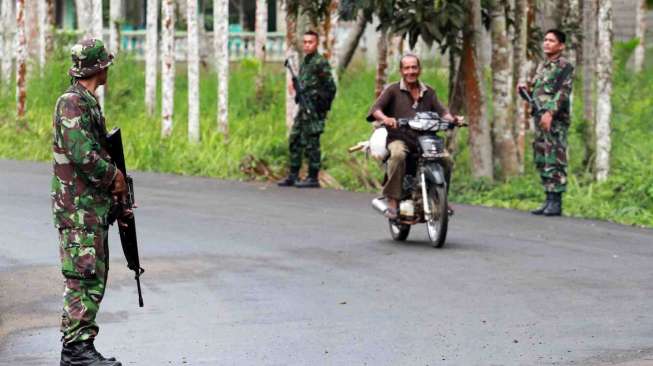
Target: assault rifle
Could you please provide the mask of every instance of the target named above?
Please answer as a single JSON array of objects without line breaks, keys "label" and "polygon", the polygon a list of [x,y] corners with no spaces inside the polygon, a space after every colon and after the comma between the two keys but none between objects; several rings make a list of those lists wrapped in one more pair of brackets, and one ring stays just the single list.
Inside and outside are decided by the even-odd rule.
[{"label": "assault rifle", "polygon": [[532,97],[532,96],[525,87],[518,87],[519,93],[521,98],[528,102],[531,108],[531,114],[535,119],[535,121],[539,121],[542,115],[545,111],[542,108],[538,100]]},{"label": "assault rifle", "polygon": [[[531,113],[535,120],[539,122],[540,118],[546,111],[543,110],[538,100],[531,95],[526,88],[520,87],[518,89],[520,97],[529,103],[531,107]],[[566,79],[570,76],[573,71],[571,64],[567,64],[556,78],[554,85],[554,91],[557,93],[561,88]]]},{"label": "assault rifle", "polygon": [[285,60],[284,65],[289,71],[291,74],[293,86],[295,90],[296,96],[296,101],[299,105],[304,107],[308,114],[311,114],[311,109],[307,99],[306,100],[305,92],[301,83],[295,73],[292,67],[290,58]]},{"label": "assault rifle", "polygon": [[120,129],[115,127],[107,136],[108,152],[114,162],[125,178],[127,185],[128,193],[126,202],[119,202],[112,207],[109,222],[112,223],[116,220],[120,221],[118,226],[121,243],[126,260],[128,268],[135,272],[135,278],[137,286],[139,306],[144,307],[140,282],[140,276],[144,273],[144,269],[140,267],[140,263],[138,251],[135,221],[133,214],[129,216],[123,216],[124,211],[133,208],[135,203],[134,199],[133,180],[126,172],[124,153]]}]

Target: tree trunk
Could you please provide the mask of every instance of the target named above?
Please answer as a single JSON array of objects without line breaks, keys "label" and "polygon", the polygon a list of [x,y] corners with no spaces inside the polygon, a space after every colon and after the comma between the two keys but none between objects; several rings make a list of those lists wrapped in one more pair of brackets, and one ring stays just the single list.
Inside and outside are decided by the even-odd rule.
[{"label": "tree trunk", "polygon": [[389,40],[388,34],[386,29],[382,29],[378,35],[377,52],[377,66],[375,84],[375,97],[378,98],[384,88],[387,81],[388,57],[388,46]]},{"label": "tree trunk", "polygon": [[646,22],[647,7],[646,6],[646,0],[639,0],[636,19],[636,36],[639,40],[639,44],[635,50],[634,57],[634,68],[635,72],[642,72],[643,68],[645,56],[645,44]]},{"label": "tree trunk", "polygon": [[487,117],[484,80],[482,66],[478,56],[478,48],[481,44],[481,5],[480,0],[467,0],[467,19],[463,39],[463,55],[461,59],[461,70],[464,76],[465,108],[468,117],[469,129],[469,142],[472,165],[472,175],[477,178],[493,179],[493,164],[492,147],[489,123]]},{"label": "tree trunk", "polygon": [[[285,2],[286,6],[286,22],[285,57],[294,65],[298,65],[298,60],[299,56],[297,48],[297,28],[298,14],[288,11],[287,6],[287,2]],[[294,122],[294,118],[297,112],[297,106],[294,100],[294,96],[291,94],[290,90],[292,83],[291,73],[286,70],[286,126],[289,131]]]},{"label": "tree trunk", "polygon": [[613,39],[612,0],[599,0],[598,33],[597,83],[597,100],[596,127],[597,145],[596,168],[596,177],[598,181],[604,181],[608,178],[610,167],[611,135],[611,128],[610,124],[612,108],[611,104],[612,84],[612,59]]},{"label": "tree trunk", "polygon": [[351,30],[349,39],[345,42],[344,50],[337,64],[337,75],[339,79],[347,68],[352,60],[356,50],[365,31],[369,18],[363,11],[360,11],[355,22],[353,29]]},{"label": "tree trunk", "polygon": [[174,0],[162,0],[162,32],[161,36],[162,40],[162,71],[161,75],[162,79],[162,101],[161,105],[162,115],[162,137],[168,137],[172,133],[173,125],[174,101],[175,67],[175,42],[174,37],[175,17]]},{"label": "tree trunk", "polygon": [[[449,50],[449,98],[448,102],[450,113],[458,115],[464,106],[464,100],[463,75],[459,68],[460,66],[460,57],[456,55]],[[451,129],[447,135],[446,148],[452,155],[455,154],[458,148],[458,129]]]},{"label": "tree trunk", "polygon": [[109,39],[109,50],[115,54],[119,53],[120,47],[120,27],[123,17],[122,0],[111,0],[110,5],[110,17],[109,28],[110,32]]},{"label": "tree trunk", "polygon": [[94,0],[75,0],[75,4],[77,23],[77,28],[83,32],[83,37],[88,36],[90,31],[92,19],[92,8]]},{"label": "tree trunk", "polygon": [[331,0],[323,25],[324,34],[323,39],[323,43],[324,55],[331,65],[332,70],[336,71],[337,51],[335,46],[336,42],[336,35],[338,20],[338,14],[339,0]]},{"label": "tree trunk", "polygon": [[576,66],[578,57],[577,56],[579,45],[578,39],[579,39],[577,32],[580,28],[580,9],[579,0],[565,0],[567,3],[565,16],[563,18],[563,29],[567,30],[567,53],[569,62]]},{"label": "tree trunk", "polygon": [[218,130],[223,134],[225,142],[229,137],[228,119],[228,83],[229,65],[228,42],[228,0],[214,0],[214,38],[218,78],[218,101],[217,112]]},{"label": "tree trunk", "polygon": [[25,20],[25,0],[16,0],[16,27],[17,33],[16,56],[16,93],[17,105],[16,114],[19,121],[19,125],[23,126],[24,120],[23,120],[26,110],[26,97],[27,51],[26,27]]},{"label": "tree trunk", "polygon": [[266,0],[256,0],[256,12],[255,35],[255,56],[261,63],[265,63],[266,51],[267,32],[268,14],[268,6]]},{"label": "tree trunk", "polygon": [[56,16],[55,0],[46,0],[47,4],[47,21],[48,29],[46,33],[46,37],[45,41],[46,45],[46,53],[51,54],[54,50],[54,30],[56,26],[55,22]]},{"label": "tree trunk", "polygon": [[513,78],[512,48],[508,33],[508,26],[506,16],[508,8],[507,2],[503,0],[494,0],[492,4],[491,17],[492,56],[491,67],[493,71],[493,77],[492,81],[493,95],[494,126],[493,131],[495,153],[499,161],[503,178],[514,176],[519,173],[516,147],[512,124],[513,92],[514,85]]},{"label": "tree trunk", "polygon": [[583,75],[583,137],[584,153],[583,164],[587,170],[594,169],[595,163],[596,150],[595,117],[595,109],[596,104],[594,90],[596,66],[597,30],[597,0],[583,0],[583,39],[582,43]]},{"label": "tree trunk", "polygon": [[39,62],[39,71],[41,76],[43,76],[43,71],[45,66],[47,49],[46,43],[47,35],[51,28],[48,21],[48,3],[45,1],[40,1],[38,2],[39,42],[39,50],[38,54]]},{"label": "tree trunk", "polygon": [[[528,75],[530,67],[527,57],[528,31],[528,24],[527,20],[528,14],[528,4],[527,0],[516,0],[514,16],[515,20],[515,27],[514,58],[515,62],[514,69],[514,77],[513,92],[518,84],[526,84],[528,80]],[[528,104],[516,95],[514,98],[514,130],[517,152],[518,170],[521,175],[524,171],[524,165],[526,132],[528,125]]]},{"label": "tree trunk", "polygon": [[2,55],[2,89],[5,90],[9,89],[9,86],[13,77],[13,60],[15,41],[14,31],[16,28],[15,24],[16,18],[14,14],[14,7],[15,1],[2,1],[2,19],[0,19],[3,25],[3,32],[1,35],[4,41],[4,47]]},{"label": "tree trunk", "polygon": [[145,63],[145,103],[147,112],[150,116],[154,115],[156,103],[157,73],[158,53],[158,0],[147,0],[147,23],[145,51],[146,56]]},{"label": "tree trunk", "polygon": [[[103,40],[103,11],[102,0],[90,0],[92,3],[91,7],[92,15],[91,23],[89,24],[88,35],[91,37],[101,40]],[[96,94],[98,97],[99,103],[102,109],[104,105],[105,86],[99,86],[96,90]]]},{"label": "tree trunk", "polygon": [[189,141],[195,143],[199,142],[200,138],[199,107],[199,44],[197,0],[188,0],[187,7],[187,34],[188,40],[187,53],[188,75],[188,135]]},{"label": "tree trunk", "polygon": [[266,54],[267,29],[268,17],[267,0],[257,0],[256,5],[255,39],[255,57],[260,61],[260,68],[256,78],[256,83],[255,87],[257,98],[261,98],[263,93],[265,76],[264,69]]},{"label": "tree trunk", "polygon": [[[0,58],[2,58],[1,63],[9,52],[11,52],[6,46],[5,40],[8,27],[5,23],[5,15],[6,11],[5,7],[12,2],[9,1],[2,1],[0,4]],[[4,87],[3,89],[5,78],[9,75],[5,74],[5,69],[0,68],[0,78],[2,81],[2,85],[0,85],[0,94],[4,94]]]}]

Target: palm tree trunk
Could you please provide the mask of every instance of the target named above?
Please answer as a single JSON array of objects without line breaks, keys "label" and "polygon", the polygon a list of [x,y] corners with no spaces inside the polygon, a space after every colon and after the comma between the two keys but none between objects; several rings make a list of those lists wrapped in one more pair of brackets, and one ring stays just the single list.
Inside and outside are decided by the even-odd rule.
[{"label": "palm tree trunk", "polygon": [[492,77],[494,122],[493,134],[494,140],[494,151],[498,158],[503,178],[514,176],[519,173],[516,148],[512,122],[513,94],[514,85],[513,80],[513,65],[512,60],[513,54],[509,34],[506,16],[508,6],[505,0],[493,0],[491,15],[492,57],[491,65],[493,72]]},{"label": "palm tree trunk", "polygon": [[469,123],[469,144],[471,153],[472,169],[472,175],[477,178],[493,179],[493,161],[490,128],[487,116],[485,94],[485,85],[482,66],[477,53],[481,42],[481,5],[480,0],[467,0],[468,5],[467,16],[463,40],[463,55],[461,59],[461,68],[464,76],[465,108]]},{"label": "palm tree trunk", "polygon": [[162,99],[161,107],[162,111],[162,137],[168,137],[172,132],[173,124],[174,102],[175,66],[175,48],[174,31],[175,21],[174,0],[162,0],[162,32],[161,36],[162,40]]},{"label": "palm tree trunk", "polygon": [[229,70],[228,37],[228,0],[214,0],[214,38],[218,78],[218,97],[217,114],[218,130],[223,134],[225,142],[229,137],[228,115],[228,80]]},{"label": "palm tree trunk", "polygon": [[596,125],[597,145],[596,168],[596,177],[598,181],[605,181],[608,177],[610,169],[611,133],[611,128],[610,124],[612,108],[611,104],[612,86],[612,59],[613,39],[612,0],[599,0],[598,35],[597,81],[597,102]]},{"label": "palm tree trunk", "polygon": [[147,112],[150,116],[154,115],[156,103],[157,73],[158,53],[158,0],[147,0],[146,33],[145,56],[146,54],[145,65],[145,103]]},{"label": "palm tree trunk", "polygon": [[197,0],[188,0],[187,7],[187,32],[188,42],[187,53],[188,75],[188,135],[189,141],[195,143],[199,142],[200,138],[199,107],[199,46],[198,21]]}]

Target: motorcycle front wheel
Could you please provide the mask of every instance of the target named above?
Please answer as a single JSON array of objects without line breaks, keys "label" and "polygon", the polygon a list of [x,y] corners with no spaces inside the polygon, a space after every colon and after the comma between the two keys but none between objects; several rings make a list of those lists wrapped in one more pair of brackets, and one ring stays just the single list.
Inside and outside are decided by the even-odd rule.
[{"label": "motorcycle front wheel", "polygon": [[427,220],[427,230],[428,236],[432,244],[436,248],[440,248],[444,245],[446,238],[448,226],[448,212],[446,187],[443,185],[435,185],[428,188],[428,204],[432,214],[431,220]]},{"label": "motorcycle front wheel", "polygon": [[411,226],[403,224],[399,224],[392,220],[389,220],[389,229],[392,239],[396,241],[405,241],[409,235]]}]

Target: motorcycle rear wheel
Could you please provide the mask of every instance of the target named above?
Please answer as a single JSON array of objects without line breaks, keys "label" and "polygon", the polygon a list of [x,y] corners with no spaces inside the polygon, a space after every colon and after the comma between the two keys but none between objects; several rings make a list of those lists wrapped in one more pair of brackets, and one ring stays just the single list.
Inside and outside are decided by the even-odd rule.
[{"label": "motorcycle rear wheel", "polygon": [[389,220],[389,229],[391,236],[394,241],[405,241],[409,235],[411,226],[404,224],[399,224],[393,221],[394,220]]},{"label": "motorcycle rear wheel", "polygon": [[428,194],[428,204],[433,216],[431,220],[427,220],[427,230],[428,236],[432,244],[436,248],[440,248],[444,245],[446,238],[448,226],[448,217],[447,194],[446,187],[443,185],[429,187]]}]

